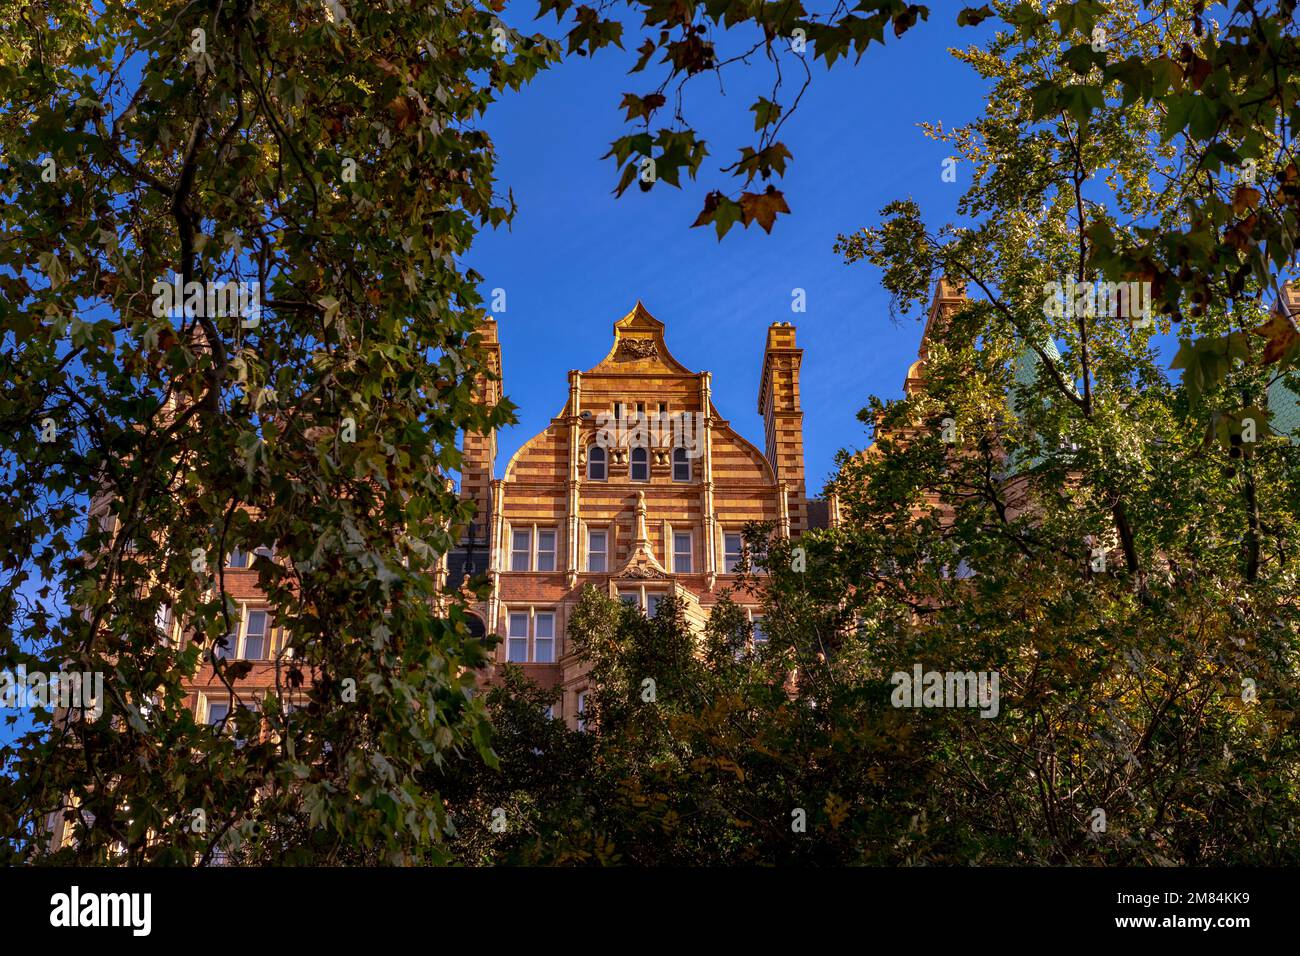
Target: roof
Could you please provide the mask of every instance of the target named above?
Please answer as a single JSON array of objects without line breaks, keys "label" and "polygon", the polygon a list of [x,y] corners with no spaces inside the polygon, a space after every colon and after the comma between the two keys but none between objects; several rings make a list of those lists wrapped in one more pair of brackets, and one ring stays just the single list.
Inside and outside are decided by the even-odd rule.
[{"label": "roof", "polygon": [[632,310],[614,324],[614,341],[610,351],[603,360],[584,374],[608,372],[619,373],[642,373],[658,371],[689,375],[694,373],[672,356],[666,346],[664,334],[665,325],[648,312],[639,299]]}]

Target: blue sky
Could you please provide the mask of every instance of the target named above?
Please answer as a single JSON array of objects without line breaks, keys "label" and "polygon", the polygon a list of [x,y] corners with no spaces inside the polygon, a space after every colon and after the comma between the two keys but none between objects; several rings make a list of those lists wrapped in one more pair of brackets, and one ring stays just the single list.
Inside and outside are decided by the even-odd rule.
[{"label": "blue sky", "polygon": [[[490,108],[484,127],[498,146],[500,186],[512,189],[520,210],[511,228],[484,233],[464,261],[484,275],[483,291],[506,290],[506,312],[498,314],[506,393],[519,407],[519,423],[501,433],[498,477],[514,452],[559,412],[567,396],[567,370],[593,367],[609,350],[613,324],[639,300],[665,325],[669,348],[688,368],[713,371],[714,400],[722,414],[747,438],[764,447],[756,393],[766,327],[774,321],[794,321],[804,353],[802,389],[808,493],[818,495],[840,448],[864,446],[869,440],[855,416],[869,395],[899,396],[922,331],[915,319],[892,320],[877,270],[863,262],[848,267],[831,250],[837,234],[874,223],[879,209],[893,199],[913,197],[932,226],[953,218],[957,199],[969,180],[959,164],[956,183],[941,182],[944,145],[926,140],[916,124],[926,120],[957,126],[977,118],[984,105],[984,83],[947,53],[949,47],[983,38],[987,30],[955,28],[955,6],[883,47],[874,44],[856,67],[840,60],[830,72],[817,60],[811,86],[780,135],[795,157],[781,187],[794,214],[780,217],[771,235],[737,226],[719,243],[712,228],[689,228],[711,188],[732,194],[740,181],[718,171],[753,141],[751,103],[771,82],[763,59],[725,74],[725,89],[709,74],[692,79],[686,93],[686,117],[710,146],[697,182],[612,196],[617,174],[612,160],[600,160],[612,140],[631,131],[617,106],[624,92],[648,93],[659,80],[652,70],[628,77],[636,53],[604,50],[592,60],[573,57]],[[807,291],[807,312],[791,313],[791,289]],[[623,42],[632,51],[641,39],[630,32]]]}]

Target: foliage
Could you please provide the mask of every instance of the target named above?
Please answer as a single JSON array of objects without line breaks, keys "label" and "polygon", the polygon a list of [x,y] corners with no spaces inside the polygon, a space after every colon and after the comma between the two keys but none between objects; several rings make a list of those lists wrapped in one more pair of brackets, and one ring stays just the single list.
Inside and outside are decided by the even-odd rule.
[{"label": "foliage", "polygon": [[[495,14],[472,4],[308,4],[292,2],[102,5],[62,0],[31,8],[12,5],[0,33],[0,148],[4,152],[0,253],[0,465],[3,469],[0,666],[104,672],[107,702],[98,721],[39,713],[36,728],[4,753],[0,822],[14,860],[185,863],[211,859],[232,832],[261,859],[282,860],[283,846],[257,838],[303,820],[313,835],[312,861],[331,862],[352,851],[391,861],[438,857],[447,821],[438,797],[417,784],[417,773],[458,753],[491,756],[483,707],[467,694],[487,649],[469,636],[460,610],[436,613],[435,565],[469,515],[444,476],[458,465],[458,431],[485,431],[509,420],[510,405],[486,408],[471,401],[485,367],[473,330],[482,314],[475,277],[456,263],[479,227],[506,222],[513,208],[494,193],[492,144],[474,125],[495,94],[524,82],[559,54],[547,39],[513,36],[509,56],[493,51]],[[249,665],[212,658],[233,623],[223,556],[274,545],[277,557],[254,565],[293,653],[277,669],[277,696],[237,701],[228,689]],[[181,681],[214,666],[211,698],[259,706],[274,730],[272,740],[238,746],[232,734],[195,724]],[[155,282],[260,282],[261,314],[159,313]],[[75,808],[75,846],[47,855],[42,824],[59,808]],[[184,626],[182,646],[162,641],[153,622],[165,610]],[[237,709],[228,728],[247,738],[256,717]],[[290,715],[278,702],[293,690],[305,705]]]}]

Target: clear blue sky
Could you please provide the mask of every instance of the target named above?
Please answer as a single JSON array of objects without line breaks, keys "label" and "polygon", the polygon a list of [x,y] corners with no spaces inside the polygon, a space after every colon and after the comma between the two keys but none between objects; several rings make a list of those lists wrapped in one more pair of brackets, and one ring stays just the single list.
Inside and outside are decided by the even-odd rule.
[{"label": "clear blue sky", "polygon": [[[592,61],[574,57],[490,108],[485,127],[497,142],[501,186],[512,188],[520,210],[511,228],[483,234],[466,261],[485,276],[482,290],[506,289],[507,312],[498,315],[506,393],[519,407],[520,423],[501,434],[498,477],[513,453],[559,412],[567,396],[567,370],[594,366],[610,348],[612,325],[640,299],[667,327],[668,348],[689,368],[712,370],[715,404],[740,432],[763,448],[757,391],[765,329],[774,321],[794,321],[804,353],[802,388],[808,491],[815,496],[830,475],[836,450],[868,443],[856,414],[870,394],[898,397],[922,331],[915,321],[892,322],[877,270],[863,262],[849,267],[831,251],[836,235],[876,221],[878,210],[892,199],[915,197],[932,227],[950,219],[969,178],[959,164],[956,184],[940,181],[945,146],[925,139],[917,123],[941,120],[947,128],[974,120],[984,107],[984,85],[947,50],[985,37],[988,29],[957,29],[954,6],[884,47],[873,45],[857,67],[840,60],[830,72],[817,60],[812,85],[780,135],[795,157],[782,186],[793,214],[780,217],[771,235],[736,225],[720,244],[712,228],[690,229],[708,189],[719,187],[731,195],[739,181],[721,172],[753,138],[750,105],[770,80],[763,59],[727,74],[725,92],[710,74],[690,81],[685,115],[711,148],[696,182],[679,191],[661,183],[645,195],[634,188],[614,199],[615,166],[601,157],[613,139],[628,132],[617,105],[624,92],[649,93],[659,78],[650,72],[627,76],[635,52],[603,51]],[[791,314],[791,289],[807,289],[807,313]],[[633,34],[623,43],[631,51],[641,40]]]}]

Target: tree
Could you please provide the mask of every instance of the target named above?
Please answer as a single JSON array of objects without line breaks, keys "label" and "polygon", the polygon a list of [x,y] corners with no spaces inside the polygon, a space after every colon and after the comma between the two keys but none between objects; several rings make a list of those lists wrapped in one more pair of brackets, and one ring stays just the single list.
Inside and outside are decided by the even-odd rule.
[{"label": "tree", "polygon": [[[1200,301],[1183,316],[1176,369],[1214,364],[1214,373],[1170,379],[1141,314],[1096,308],[1095,282],[1120,278],[1099,234],[1118,247],[1196,227],[1199,209],[1183,201],[1204,177],[1187,155],[1197,147],[1160,139],[1167,117],[1142,98],[1110,99],[1040,121],[1043,91],[1061,84],[1056,32],[1036,17],[1026,30],[960,55],[994,85],[988,114],[967,128],[933,133],[951,142],[976,173],[960,208],[970,221],[932,233],[910,201],[889,206],[884,224],[839,239],[847,260],[867,259],[883,268],[886,286],[904,306],[923,300],[937,271],[960,279],[977,295],[933,335],[923,367],[924,388],[895,403],[874,402],[862,415],[878,439],[870,454],[846,458],[836,484],[847,519],[837,550],[874,643],[898,643],[894,667],[921,661],[927,670],[988,671],[1001,674],[1002,715],[987,721],[957,721],[941,753],[943,818],[985,835],[981,851],[1002,858],[1063,862],[1273,862],[1294,859],[1295,749],[1287,732],[1297,704],[1296,512],[1297,446],[1282,435],[1259,429],[1282,356],[1252,348],[1244,331],[1265,327],[1264,280],[1245,275],[1232,298],[1204,300],[1192,284],[1164,288],[1165,301]],[[1123,32],[1105,20],[1111,60],[1148,56],[1197,36],[1197,16],[1180,8],[1139,23],[1134,9],[1111,3],[1105,13],[1139,24]],[[983,823],[960,808],[977,799]],[[1148,183],[1152,174],[1170,185],[1158,192]],[[1070,278],[1080,294],[1061,296]]]},{"label": "tree", "polygon": [[[67,668],[107,675],[102,717],[56,721],[44,710],[34,731],[5,751],[0,816],[9,859],[191,863],[210,860],[232,833],[247,847],[289,819],[305,819],[313,835],[311,859],[330,863],[355,848],[388,861],[444,858],[445,812],[416,774],[466,750],[491,758],[483,706],[466,695],[487,648],[469,635],[460,609],[436,614],[435,565],[469,515],[444,476],[458,465],[457,432],[487,430],[509,419],[509,404],[487,409],[472,401],[474,382],[485,370],[473,331],[482,314],[475,276],[457,263],[478,228],[507,221],[513,208],[494,193],[492,143],[474,124],[495,93],[523,82],[558,55],[550,41],[505,32],[493,12],[471,5],[238,3],[111,5],[59,2],[17,11],[0,32],[3,167],[0,440],[4,495],[1,664],[48,672]],[[255,565],[293,652],[279,689],[301,688],[308,705],[290,714],[275,695],[256,702],[276,737],[247,745],[257,717],[235,705],[226,734],[197,724],[179,688],[228,633],[233,609],[221,569],[227,552],[274,545],[278,559]],[[47,855],[43,827],[49,813],[73,811],[76,845]],[[185,625],[184,647],[161,642],[153,621],[165,609]],[[215,309],[205,290],[229,282],[246,299]],[[216,672],[228,687],[246,665],[216,658]]]}]

